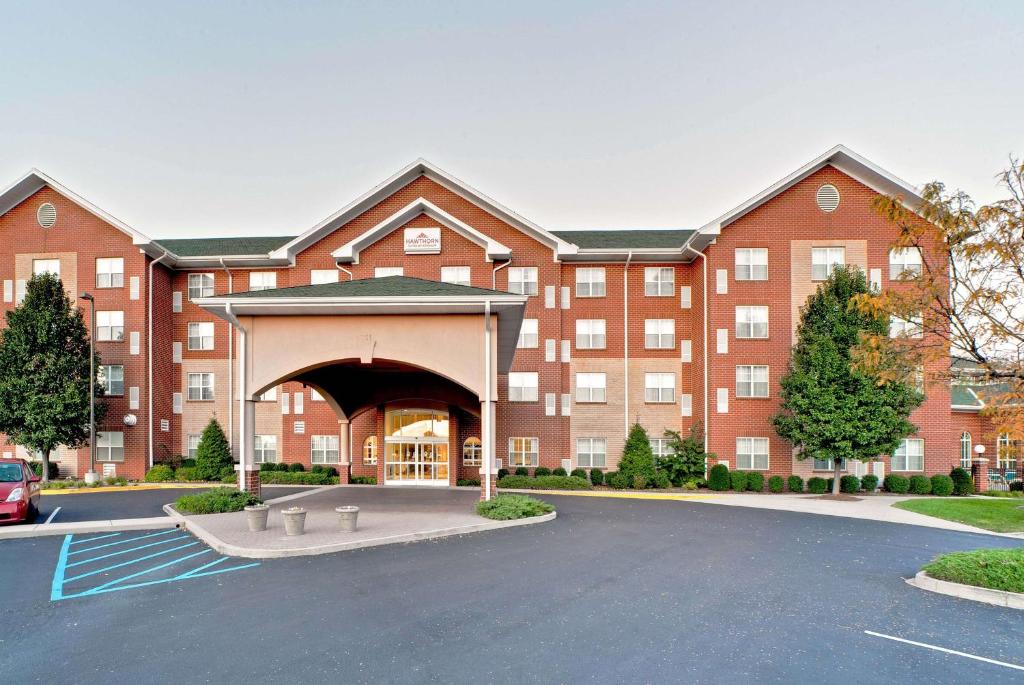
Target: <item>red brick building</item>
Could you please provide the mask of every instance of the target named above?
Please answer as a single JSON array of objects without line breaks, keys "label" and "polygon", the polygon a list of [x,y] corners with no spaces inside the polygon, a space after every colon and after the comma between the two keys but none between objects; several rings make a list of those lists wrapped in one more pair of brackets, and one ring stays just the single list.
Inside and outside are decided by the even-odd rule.
[{"label": "red brick building", "polygon": [[[488,450],[503,466],[615,468],[629,424],[641,422],[660,451],[665,429],[686,431],[697,422],[706,427],[708,449],[732,468],[808,476],[831,465],[793,459],[791,447],[775,435],[769,419],[777,411],[778,379],[785,373],[800,307],[837,262],[860,266],[877,288],[893,287],[896,273],[915,264],[914,256],[890,251],[894,231],[869,206],[878,193],[902,195],[913,206],[915,189],[840,145],[703,227],[674,230],[551,231],[540,227],[423,160],[415,162],[311,229],[294,236],[152,240],[35,170],[0,193],[0,275],[3,311],[16,306],[33,271],[57,271],[72,298],[86,290],[95,296],[97,348],[102,357],[110,407],[98,443],[98,469],[140,479],[151,463],[193,453],[203,426],[216,415],[248,464],[270,461],[334,464],[346,475],[373,475],[382,483],[452,483],[458,478],[478,478]],[[871,467],[877,472],[945,473],[977,444],[997,443],[976,414],[981,404],[968,390],[929,386],[925,403],[911,418],[920,429],[899,450]],[[495,385],[462,375],[478,328]],[[89,450],[60,450],[61,475],[80,476],[89,468]],[[485,436],[486,406],[494,407],[493,439]]]}]

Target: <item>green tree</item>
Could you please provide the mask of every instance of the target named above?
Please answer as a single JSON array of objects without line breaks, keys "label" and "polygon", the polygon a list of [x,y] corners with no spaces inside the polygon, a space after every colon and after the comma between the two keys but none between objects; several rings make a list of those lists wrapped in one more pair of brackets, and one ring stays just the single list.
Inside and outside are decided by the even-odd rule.
[{"label": "green tree", "polygon": [[714,459],[715,455],[706,455],[703,442],[703,432],[700,424],[696,424],[690,428],[689,434],[684,437],[678,431],[668,430],[664,431],[664,437],[668,439],[672,454],[657,459],[657,468],[667,474],[674,485],[678,486],[692,478],[703,478],[705,473],[706,456]]},{"label": "green tree", "polygon": [[229,472],[233,470],[233,459],[227,438],[216,417],[212,417],[203,431],[197,448],[196,461],[196,476],[203,480],[219,480]]},{"label": "green tree", "polygon": [[628,478],[631,484],[635,476],[639,475],[644,477],[648,483],[652,483],[655,475],[655,466],[653,452],[647,432],[639,423],[635,423],[631,428],[624,447],[623,455],[619,463],[619,472]]},{"label": "green tree", "polygon": [[[90,433],[89,410],[90,361],[88,332],[81,311],[73,306],[58,276],[46,273],[34,276],[28,281],[25,298],[21,305],[6,314],[7,327],[0,333],[0,430],[13,442],[38,452],[42,459],[42,479],[48,480],[50,453],[60,445],[78,449],[87,444]],[[101,423],[107,407],[101,402],[96,402],[96,423]],[[97,395],[102,395],[102,387],[98,381],[95,385]],[[95,356],[95,371],[99,372],[99,355]]]},{"label": "green tree", "polygon": [[[852,365],[852,350],[865,335],[886,335],[888,324],[884,316],[862,312],[851,303],[855,297],[869,292],[865,277],[859,270],[836,267],[832,275],[808,300],[803,308],[788,373],[781,381],[782,410],[773,420],[777,433],[797,447],[797,459],[834,460],[833,495],[839,492],[842,460],[872,461],[882,454],[892,453],[902,439],[917,430],[907,417],[924,399],[922,394],[901,380],[886,379]],[[911,377],[912,372],[904,372],[899,378]]]}]

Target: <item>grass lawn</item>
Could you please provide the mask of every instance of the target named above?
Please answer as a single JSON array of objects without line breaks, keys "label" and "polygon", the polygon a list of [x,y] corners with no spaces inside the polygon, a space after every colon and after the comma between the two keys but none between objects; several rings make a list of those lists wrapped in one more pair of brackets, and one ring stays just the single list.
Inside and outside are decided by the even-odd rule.
[{"label": "grass lawn", "polygon": [[894,504],[895,507],[914,512],[978,527],[997,532],[1017,532],[1024,531],[1024,507],[1024,501],[1017,498],[1004,499],[998,498],[936,498],[932,499],[912,499]]},{"label": "grass lawn", "polygon": [[921,569],[934,578],[969,585],[1020,593],[1024,591],[1024,547],[1013,549],[986,549],[967,552],[957,552],[940,556]]}]

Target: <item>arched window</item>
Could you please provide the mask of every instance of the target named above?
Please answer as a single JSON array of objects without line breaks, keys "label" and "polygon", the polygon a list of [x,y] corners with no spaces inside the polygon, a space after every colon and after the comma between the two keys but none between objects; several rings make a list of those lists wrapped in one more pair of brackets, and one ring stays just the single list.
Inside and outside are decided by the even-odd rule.
[{"label": "arched window", "polygon": [[970,470],[972,463],[972,437],[970,433],[966,431],[962,433],[960,440],[960,457],[961,467]]},{"label": "arched window", "polygon": [[480,439],[475,437],[470,437],[464,442],[463,449],[463,461],[464,465],[475,466],[481,465],[482,461],[482,445]]},{"label": "arched window", "polygon": [[377,454],[377,443],[376,436],[369,436],[364,440],[363,447],[363,461],[364,465],[376,465],[378,457]]}]

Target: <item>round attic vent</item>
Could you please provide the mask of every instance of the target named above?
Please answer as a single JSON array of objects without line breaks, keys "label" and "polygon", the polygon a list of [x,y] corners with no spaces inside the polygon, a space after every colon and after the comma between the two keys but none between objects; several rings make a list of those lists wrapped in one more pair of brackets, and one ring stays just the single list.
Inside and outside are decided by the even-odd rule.
[{"label": "round attic vent", "polygon": [[816,202],[818,207],[825,212],[832,212],[838,207],[840,200],[839,190],[833,184],[825,184],[818,188],[816,195]]},{"label": "round attic vent", "polygon": [[40,226],[44,228],[50,228],[55,224],[57,216],[56,213],[56,208],[52,204],[47,202],[40,205],[37,211],[37,220]]}]

